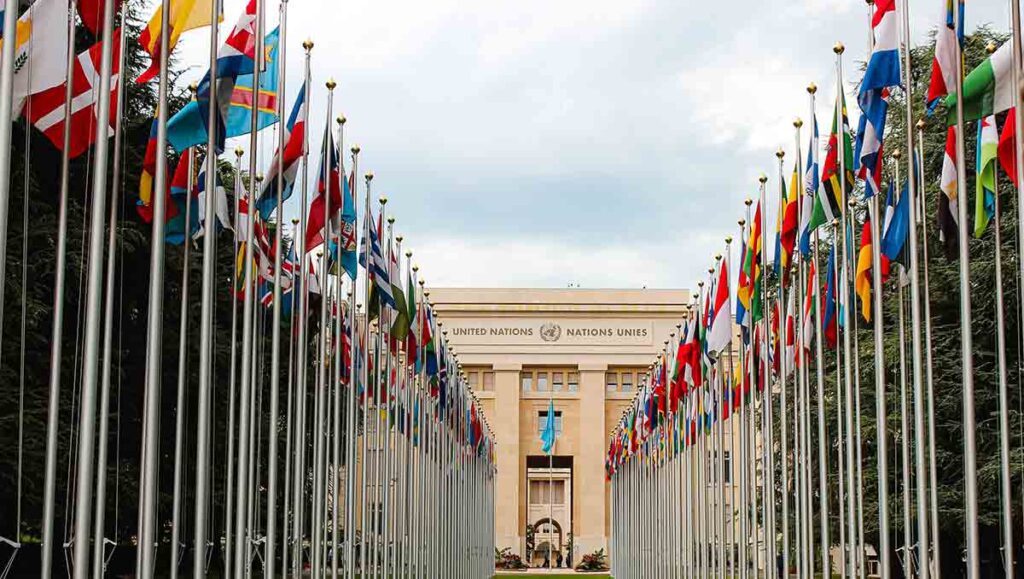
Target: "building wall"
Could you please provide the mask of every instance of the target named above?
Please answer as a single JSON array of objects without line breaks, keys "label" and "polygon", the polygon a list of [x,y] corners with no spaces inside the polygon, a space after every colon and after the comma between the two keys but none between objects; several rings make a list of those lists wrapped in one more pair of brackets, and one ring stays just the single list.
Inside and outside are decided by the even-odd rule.
[{"label": "building wall", "polygon": [[[527,494],[527,457],[543,455],[538,432],[538,412],[547,411],[550,399],[562,417],[562,431],[556,442],[555,456],[572,458],[571,527],[575,540],[575,557],[600,548],[607,548],[610,519],[609,487],[605,481],[604,460],[609,435],[634,395],[639,379],[632,379],[632,390],[609,392],[606,387],[606,371],[621,369],[642,371],[649,366],[686,312],[692,296],[686,290],[587,290],[431,289],[429,298],[464,369],[480,373],[476,389],[487,422],[496,436],[497,476],[496,480],[495,527],[497,545],[524,553],[526,525],[531,524]],[[522,391],[521,375],[534,370],[578,372],[578,388],[569,392],[567,377],[562,392]],[[485,388],[483,373],[492,372],[493,381]]]}]

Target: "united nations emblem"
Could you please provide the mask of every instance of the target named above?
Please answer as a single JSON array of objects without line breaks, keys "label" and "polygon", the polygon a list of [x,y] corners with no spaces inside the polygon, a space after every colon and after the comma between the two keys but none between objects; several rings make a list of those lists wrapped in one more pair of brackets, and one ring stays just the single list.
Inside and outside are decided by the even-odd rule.
[{"label": "united nations emblem", "polygon": [[560,325],[553,323],[544,323],[540,329],[540,336],[543,341],[550,342],[554,342],[560,339],[562,332]]}]

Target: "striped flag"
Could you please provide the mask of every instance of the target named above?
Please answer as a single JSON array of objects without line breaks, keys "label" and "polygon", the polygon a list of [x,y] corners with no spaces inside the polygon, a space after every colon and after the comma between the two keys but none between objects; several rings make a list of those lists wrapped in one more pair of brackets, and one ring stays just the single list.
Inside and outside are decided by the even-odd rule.
[{"label": "striped flag", "polygon": [[[211,10],[213,0],[166,0],[169,2],[170,24],[168,54],[174,49],[181,34],[185,31],[211,25]],[[158,5],[153,15],[139,36],[138,42],[151,59],[150,67],[139,76],[136,82],[145,83],[158,76],[160,64],[160,43],[163,24],[162,19],[162,5]]]}]

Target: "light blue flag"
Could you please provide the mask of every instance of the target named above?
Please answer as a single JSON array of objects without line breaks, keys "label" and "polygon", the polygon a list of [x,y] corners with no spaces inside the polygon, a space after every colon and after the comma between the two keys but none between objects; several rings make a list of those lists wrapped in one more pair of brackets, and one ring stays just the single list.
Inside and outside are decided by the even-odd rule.
[{"label": "light blue flag", "polygon": [[[265,37],[264,43],[265,55],[265,67],[260,76],[260,98],[257,126],[260,130],[277,122],[278,75],[279,67],[277,63],[279,31],[275,29]],[[207,119],[199,102],[192,100],[168,121],[168,141],[176,151],[182,151],[189,147],[207,143]],[[231,96],[231,101],[225,123],[225,133],[228,138],[250,134],[253,90],[253,74],[246,74],[237,76]]]},{"label": "light blue flag", "polygon": [[549,401],[549,407],[546,421],[544,429],[541,434],[542,450],[545,454],[550,455],[553,453],[556,438],[555,421],[555,413],[553,405],[553,401]]}]

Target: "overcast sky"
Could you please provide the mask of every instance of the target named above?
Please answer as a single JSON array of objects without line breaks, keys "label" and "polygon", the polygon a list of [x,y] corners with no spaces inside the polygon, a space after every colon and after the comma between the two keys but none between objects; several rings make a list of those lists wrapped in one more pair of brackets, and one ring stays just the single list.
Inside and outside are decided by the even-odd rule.
[{"label": "overcast sky", "polygon": [[[694,287],[745,213],[743,199],[756,194],[758,174],[776,175],[775,149],[785,147],[788,176],[793,161],[795,117],[810,118],[807,83],[819,84],[817,114],[824,145],[836,91],[833,43],[842,40],[851,123],[856,124],[855,86],[868,42],[867,11],[863,0],[727,0],[723,2],[664,0],[293,0],[288,3],[287,106],[289,110],[302,77],[302,39],[313,39],[311,150],[319,151],[324,122],[327,78],[338,81],[333,110],[346,114],[346,149],[355,142],[362,146],[360,169],[375,172],[374,192],[388,195],[397,226],[429,286],[590,287]],[[917,0],[911,4],[912,36],[923,43],[945,0]],[[970,3],[967,28],[986,22],[1007,29],[1005,2]],[[205,63],[208,33],[196,30],[183,37],[181,62]],[[226,0],[222,38],[242,10],[244,0]],[[274,144],[268,131],[262,156],[268,162]],[[276,3],[269,3],[269,21],[277,21]],[[288,211],[297,212],[297,194]]]}]

